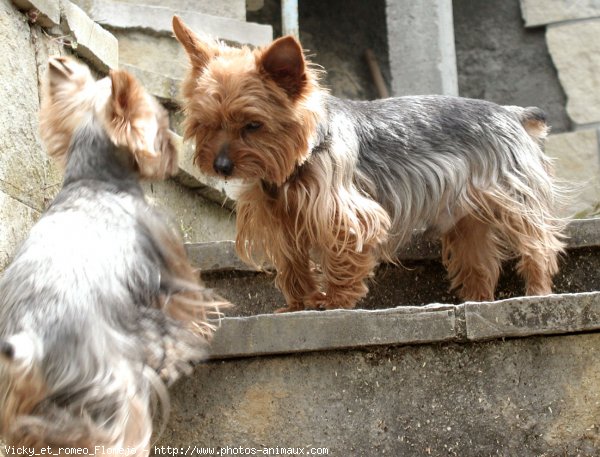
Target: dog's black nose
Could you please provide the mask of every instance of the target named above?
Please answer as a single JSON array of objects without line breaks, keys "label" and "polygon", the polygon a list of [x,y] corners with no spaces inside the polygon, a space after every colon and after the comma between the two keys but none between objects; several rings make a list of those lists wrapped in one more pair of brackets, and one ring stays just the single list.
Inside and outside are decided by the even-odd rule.
[{"label": "dog's black nose", "polygon": [[216,172],[225,176],[229,176],[232,174],[234,167],[234,163],[228,157],[226,152],[222,151],[215,159],[213,163],[213,168]]}]

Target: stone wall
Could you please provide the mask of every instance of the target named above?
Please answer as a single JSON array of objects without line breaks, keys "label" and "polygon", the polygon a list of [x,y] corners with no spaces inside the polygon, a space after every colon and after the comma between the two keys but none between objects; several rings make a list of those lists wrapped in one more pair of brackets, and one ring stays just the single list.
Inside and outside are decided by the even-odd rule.
[{"label": "stone wall", "polygon": [[26,16],[17,10],[9,0],[0,0],[0,53],[3,57],[0,61],[0,99],[4,102],[0,115],[0,270],[6,265],[16,246],[25,236],[33,223],[38,217],[55,194],[60,183],[60,174],[47,157],[42,148],[37,126],[37,114],[39,103],[38,56],[46,53],[45,47],[55,47],[54,43],[45,40],[39,29],[35,30],[30,25]]},{"label": "stone wall", "polygon": [[565,109],[566,98],[548,50],[545,39],[545,31],[541,28],[526,28],[522,20],[519,0],[453,0],[453,6],[459,90],[460,95],[464,97],[483,99],[506,105],[537,106],[546,111],[553,133],[568,131],[572,128]]},{"label": "stone wall", "polygon": [[572,207],[580,215],[595,214],[599,213],[600,193],[600,153],[597,130],[600,125],[600,41],[600,3],[592,0],[575,1],[565,0],[520,0],[525,26],[545,30],[545,37],[551,58],[557,70],[559,79],[567,98],[566,109],[574,131],[550,136],[548,143],[548,153],[556,158],[558,175],[580,185],[579,192]]}]

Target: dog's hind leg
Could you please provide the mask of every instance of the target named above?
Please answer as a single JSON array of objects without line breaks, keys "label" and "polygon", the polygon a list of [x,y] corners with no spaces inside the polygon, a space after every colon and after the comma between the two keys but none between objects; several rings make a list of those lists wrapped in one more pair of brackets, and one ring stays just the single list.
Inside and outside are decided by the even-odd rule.
[{"label": "dog's hind leg", "polygon": [[526,282],[526,295],[547,295],[552,293],[552,278],[558,271],[558,258],[564,247],[559,235],[550,221],[547,225],[541,225],[530,219],[527,214],[516,212],[507,212],[503,218],[507,229],[506,233],[515,252],[519,255],[520,259],[517,265],[517,270]]},{"label": "dog's hind leg", "polygon": [[501,262],[505,258],[505,254],[491,224],[472,215],[467,215],[458,221],[453,228],[446,232],[442,238],[442,259],[448,273],[451,284],[451,290],[456,290],[458,295],[462,300],[483,301],[494,300],[494,294],[501,268]]}]

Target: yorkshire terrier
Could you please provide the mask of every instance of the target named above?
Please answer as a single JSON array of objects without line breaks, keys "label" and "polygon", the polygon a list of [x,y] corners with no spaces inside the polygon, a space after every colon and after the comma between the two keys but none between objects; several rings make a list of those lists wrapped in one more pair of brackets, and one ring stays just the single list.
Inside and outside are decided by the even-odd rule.
[{"label": "yorkshire terrier", "polygon": [[[277,271],[276,283],[286,298],[288,312],[308,308],[352,308],[368,291],[366,282],[379,260],[396,260],[398,251],[418,228],[427,228],[442,238],[443,258],[452,286],[462,300],[493,300],[502,261],[514,253],[520,257],[517,268],[525,280],[527,295],[551,294],[553,275],[557,272],[564,222],[554,215],[561,191],[552,177],[552,164],[541,148],[548,127],[540,109],[501,106],[485,101],[443,96],[412,96],[370,101],[352,101],[335,98],[320,86],[317,72],[306,59],[299,43],[291,36],[281,38],[262,49],[237,49],[200,40],[177,16],[173,20],[174,34],[187,52],[191,65],[182,87],[186,119],[185,136],[195,140],[195,162],[204,173],[225,178],[241,178],[243,184],[237,203],[237,251],[244,260],[257,264],[269,260]],[[321,266],[313,269],[312,259]]]},{"label": "yorkshire terrier", "polygon": [[33,229],[0,280],[0,435],[10,446],[51,447],[56,456],[60,446],[86,448],[90,454],[113,455],[117,453],[148,455],[154,411],[169,409],[165,386],[190,370],[192,363],[202,358],[214,326],[207,320],[224,302],[199,284],[180,239],[161,214],[146,202],[138,178],[164,178],[176,172],[176,151],[171,141],[166,111],[126,71],[112,71],[107,78],[95,81],[87,67],[67,57],[51,57],[40,116],[41,135],[49,153],[64,166],[63,188]]}]

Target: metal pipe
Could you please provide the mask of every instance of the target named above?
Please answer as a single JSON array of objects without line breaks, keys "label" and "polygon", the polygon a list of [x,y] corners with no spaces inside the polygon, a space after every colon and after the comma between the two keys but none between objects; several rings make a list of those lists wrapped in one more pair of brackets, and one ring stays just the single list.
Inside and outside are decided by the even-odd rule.
[{"label": "metal pipe", "polygon": [[299,32],[298,9],[298,0],[281,0],[282,31],[282,35],[292,35],[298,39],[299,39]]}]

